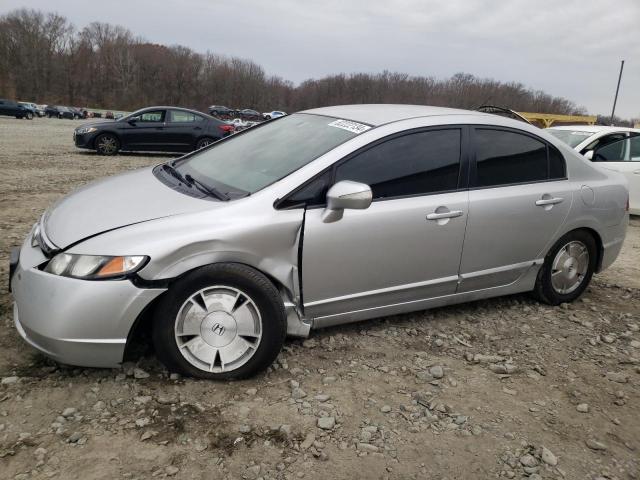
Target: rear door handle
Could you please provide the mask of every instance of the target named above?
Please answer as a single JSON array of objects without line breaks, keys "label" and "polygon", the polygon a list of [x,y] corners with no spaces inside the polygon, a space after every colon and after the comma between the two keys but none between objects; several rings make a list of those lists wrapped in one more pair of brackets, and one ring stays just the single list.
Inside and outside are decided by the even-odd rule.
[{"label": "rear door handle", "polygon": [[439,213],[432,213],[427,215],[426,218],[428,220],[436,220],[452,218],[458,217],[463,215],[463,212],[459,210],[454,210],[452,211],[445,212]]},{"label": "rear door handle", "polygon": [[544,198],[540,199],[535,202],[536,206],[544,206],[553,205],[561,203],[564,199],[560,197],[555,197],[551,198]]}]

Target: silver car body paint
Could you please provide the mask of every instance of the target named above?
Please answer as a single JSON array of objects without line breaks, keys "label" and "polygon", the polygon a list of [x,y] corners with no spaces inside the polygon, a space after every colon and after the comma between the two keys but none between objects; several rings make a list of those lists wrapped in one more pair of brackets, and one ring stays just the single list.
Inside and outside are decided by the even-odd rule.
[{"label": "silver car body paint", "polygon": [[[244,198],[226,202],[192,198],[174,191],[157,180],[148,168],[94,183],[68,196],[49,211],[41,226],[52,242],[70,253],[100,255],[147,255],[152,259],[137,275],[151,283],[175,278],[198,267],[217,262],[241,262],[267,274],[280,289],[287,313],[289,335],[307,336],[310,329],[432,307],[532,290],[540,267],[549,249],[563,234],[580,227],[593,230],[602,241],[601,270],[612,264],[622,247],[628,221],[625,205],[628,193],[622,176],[591,163],[553,136],[533,126],[497,116],[461,110],[404,105],[357,105],[316,109],[305,112],[363,123],[373,126],[272,185]],[[440,125],[488,125],[509,127],[529,132],[556,146],[566,159],[568,179],[534,184],[470,190],[373,202],[367,210],[345,210],[342,219],[331,223],[322,222],[322,208],[275,209],[274,203],[348,154],[372,142],[400,131]],[[12,285],[16,302],[15,319],[19,331],[34,347],[65,363],[110,367],[121,362],[127,338],[137,318],[167,287],[139,288],[128,280],[88,281],[58,277],[37,269],[47,258],[26,238]],[[535,204],[541,198],[562,198],[560,203],[542,207]],[[428,220],[427,214],[455,212],[451,218]],[[584,188],[591,190],[585,202]]]}]

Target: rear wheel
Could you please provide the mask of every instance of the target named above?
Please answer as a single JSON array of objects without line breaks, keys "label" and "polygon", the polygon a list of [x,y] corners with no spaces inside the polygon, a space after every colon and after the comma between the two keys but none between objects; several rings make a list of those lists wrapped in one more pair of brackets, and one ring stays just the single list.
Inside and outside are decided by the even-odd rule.
[{"label": "rear wheel", "polygon": [[597,258],[597,248],[595,240],[591,234],[582,230],[576,230],[565,235],[556,243],[547,255],[538,276],[534,292],[535,296],[540,300],[551,305],[575,301],[581,295],[588,286],[595,270]]},{"label": "rear wheel", "polygon": [[119,151],[120,145],[118,138],[111,134],[103,134],[96,138],[95,143],[95,148],[97,152],[102,155],[114,155]]},{"label": "rear wheel", "polygon": [[261,273],[245,265],[232,263],[205,266],[192,272],[174,284],[161,300],[158,306],[153,331],[153,340],[158,357],[170,370],[194,377],[217,380],[246,378],[266,368],[274,361],[282,347],[286,333],[286,318],[281,297],[275,286]]},{"label": "rear wheel", "polygon": [[196,150],[198,150],[207,146],[215,142],[215,139],[214,139],[210,137],[203,137],[198,140],[196,144]]},{"label": "rear wheel", "polygon": [[32,112],[28,112],[26,113],[26,117],[28,120],[32,120],[34,116]]}]

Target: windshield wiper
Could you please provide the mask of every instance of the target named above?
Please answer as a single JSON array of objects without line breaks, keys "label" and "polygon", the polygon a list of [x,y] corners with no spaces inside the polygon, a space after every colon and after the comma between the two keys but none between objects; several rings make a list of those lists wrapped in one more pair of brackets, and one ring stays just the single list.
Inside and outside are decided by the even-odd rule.
[{"label": "windshield wiper", "polygon": [[193,187],[210,196],[226,201],[230,199],[228,195],[212,187],[211,187],[196,179],[191,174],[182,175],[176,168],[169,164],[163,164],[162,168],[175,178],[189,187]]},{"label": "windshield wiper", "polygon": [[187,185],[191,185],[188,179],[180,173],[177,169],[172,166],[168,164],[164,164],[163,163],[162,168],[169,173],[175,178],[179,180],[181,182]]},{"label": "windshield wiper", "polygon": [[184,177],[187,182],[191,185],[195,187],[202,192],[214,197],[218,198],[220,200],[227,201],[231,198],[227,194],[219,190],[209,186],[198,180],[189,174],[186,174]]}]

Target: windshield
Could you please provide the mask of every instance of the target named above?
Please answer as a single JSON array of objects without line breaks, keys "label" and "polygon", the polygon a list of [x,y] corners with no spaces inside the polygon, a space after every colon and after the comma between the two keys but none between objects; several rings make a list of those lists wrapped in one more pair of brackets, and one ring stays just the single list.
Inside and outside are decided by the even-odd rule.
[{"label": "windshield", "polygon": [[568,130],[550,129],[545,130],[551,134],[555,137],[569,145],[570,147],[574,148],[595,133],[589,132]]},{"label": "windshield", "polygon": [[204,183],[222,190],[227,190],[253,193],[281,179],[344,142],[358,135],[354,131],[366,131],[368,127],[354,122],[338,121],[334,118],[308,114],[296,114],[283,117],[245,131],[181,161],[177,162],[176,167],[182,174],[189,174]]}]

